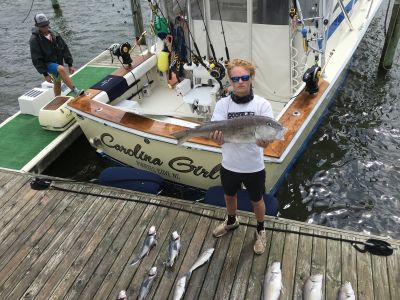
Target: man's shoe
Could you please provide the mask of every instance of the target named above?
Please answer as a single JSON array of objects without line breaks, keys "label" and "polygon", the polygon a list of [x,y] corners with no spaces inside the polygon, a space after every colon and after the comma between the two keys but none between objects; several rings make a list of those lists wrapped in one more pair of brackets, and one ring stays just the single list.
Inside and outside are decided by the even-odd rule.
[{"label": "man's shoe", "polygon": [[228,225],[227,224],[227,219],[222,223],[215,228],[213,232],[213,236],[218,238],[224,235],[229,231],[236,229],[239,225],[240,224],[237,218],[234,224]]},{"label": "man's shoe", "polygon": [[255,253],[259,255],[265,252],[266,244],[266,231],[264,230],[262,230],[258,233],[256,230],[256,240],[253,248]]}]

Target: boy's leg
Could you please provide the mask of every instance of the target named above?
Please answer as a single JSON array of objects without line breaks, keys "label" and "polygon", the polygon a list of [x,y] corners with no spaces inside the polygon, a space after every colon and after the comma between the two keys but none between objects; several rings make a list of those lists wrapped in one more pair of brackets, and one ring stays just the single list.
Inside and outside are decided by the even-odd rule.
[{"label": "boy's leg", "polygon": [[57,79],[53,78],[53,88],[55,96],[59,96],[61,93],[61,81],[59,80],[55,80]]}]

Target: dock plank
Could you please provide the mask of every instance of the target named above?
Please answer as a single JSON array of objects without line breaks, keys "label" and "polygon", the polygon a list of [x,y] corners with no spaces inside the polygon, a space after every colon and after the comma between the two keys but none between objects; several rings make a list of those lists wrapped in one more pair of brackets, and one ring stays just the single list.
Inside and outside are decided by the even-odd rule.
[{"label": "dock plank", "polygon": [[389,284],[388,277],[388,270],[386,257],[382,256],[373,255],[371,256],[372,262],[372,274],[374,286],[374,299],[391,299],[390,294]]},{"label": "dock plank", "polygon": [[[322,274],[323,276],[323,283],[322,288],[323,296],[326,297],[326,271],[327,253],[326,248],[327,240],[324,238],[322,238],[314,236],[313,239],[312,263],[311,266],[311,275]],[[314,230],[314,234],[317,235],[323,235],[323,233],[319,230]]]},{"label": "dock plank", "polygon": [[[138,230],[141,237],[135,247],[131,248],[131,252],[127,262],[122,271],[115,285],[108,295],[106,292],[103,296],[103,298],[114,299],[120,290],[126,290],[128,294],[133,293],[131,282],[134,277],[138,271],[145,269],[148,271],[152,266],[154,259],[154,253],[158,251],[160,247],[155,247],[150,251],[149,255],[146,256],[139,262],[136,265],[132,266],[130,264],[133,258],[138,254],[139,254],[142,247],[145,239],[151,226],[155,226],[156,232],[160,231],[160,227],[164,219],[169,211],[168,208],[162,207],[156,207],[156,211],[152,217],[144,230],[134,229]],[[157,237],[157,241],[161,240],[160,239],[160,235],[158,232]],[[165,236],[162,236],[161,239],[165,240]]]},{"label": "dock plank", "polygon": [[360,299],[374,299],[374,285],[372,276],[371,255],[368,253],[363,253],[357,252],[356,256],[357,266],[357,272],[360,276],[357,277],[357,287],[358,291],[357,298]]},{"label": "dock plank", "polygon": [[[209,279],[207,276],[209,267],[211,263],[211,261],[205,265],[195,271],[192,275],[190,279],[190,284],[187,288],[185,294],[185,299],[199,299],[201,288],[205,280]],[[203,242],[202,247],[199,253],[203,253],[205,251],[210,248],[215,248],[216,242],[217,244],[217,239],[213,237],[212,233],[215,228],[222,220],[213,219],[205,217],[201,217],[199,221],[200,224],[203,224],[209,228],[206,234]],[[220,211],[205,210],[204,213],[206,216],[215,217],[221,219],[225,217],[225,211],[219,210]]]},{"label": "dock plank", "polygon": [[[325,280],[326,280],[325,284],[326,288],[326,295],[325,299],[330,299],[337,300],[337,295],[341,285],[342,277],[341,272],[342,274],[341,268],[342,264],[340,263],[342,255],[341,250],[341,243],[334,240],[327,239],[326,243],[327,251],[326,275]],[[330,233],[326,234],[335,238],[340,238],[340,235]]]},{"label": "dock plank", "polygon": [[28,275],[34,274],[35,277],[33,281],[31,276],[25,276],[10,295],[10,297],[16,297],[31,298],[37,295],[43,286],[48,280],[60,278],[64,275],[63,270],[66,260],[68,263],[73,256],[74,258],[75,249],[84,246],[84,233],[93,231],[98,226],[99,222],[103,216],[103,213],[109,209],[107,203],[102,203],[100,197],[98,197],[94,200],[97,205],[92,206],[79,222],[77,224],[77,230],[73,230],[64,240],[56,252],[44,266],[39,268],[33,268],[32,272]]},{"label": "dock plank", "polygon": [[[150,212],[154,212],[155,208],[152,206],[148,206],[138,203],[135,207],[124,226],[114,240],[112,244],[92,275],[88,280],[85,286],[80,290],[76,291],[78,298],[89,299],[94,298],[94,296],[101,286],[104,280],[108,283],[118,274],[116,270],[121,263],[117,264],[122,260],[118,257],[125,257],[123,250],[127,251],[128,247],[125,246],[127,240],[131,240],[130,236],[139,221],[142,214],[147,214]],[[72,298],[68,296],[68,298],[73,299],[73,296]],[[80,277],[84,275],[85,274],[81,274]],[[114,262],[115,266],[113,268]]]},{"label": "dock plank", "polygon": [[[341,283],[350,282],[356,296],[358,292],[357,287],[357,262],[356,260],[357,256],[356,249],[348,242],[341,242],[341,262],[342,274]],[[342,234],[342,238],[351,240],[355,240],[355,238],[346,234]]]},{"label": "dock plank", "polygon": [[[26,298],[31,298],[36,296],[45,287],[44,294],[46,291],[46,281],[53,281],[61,280],[63,277],[65,268],[65,264],[69,262],[75,257],[76,249],[79,249],[85,245],[87,235],[95,230],[99,224],[105,213],[107,213],[111,207],[111,202],[104,202],[89,210],[88,218],[85,223],[79,224],[82,226],[77,226],[63,242],[57,250],[56,255],[53,255],[44,267],[37,275],[34,281],[30,284],[28,289],[24,292],[23,297]],[[101,201],[98,197],[97,201]],[[43,299],[47,299],[47,297],[43,297]]]},{"label": "dock plank", "polygon": [[[114,222],[118,217],[122,210],[126,206],[126,201],[108,201],[112,206],[108,213],[101,215],[101,222],[95,230],[81,233],[81,240],[72,248],[65,257],[54,272],[58,276],[52,276],[45,284],[40,291],[40,297],[51,299],[60,299],[64,297],[73,283],[75,279],[100,243],[110,227],[114,226]],[[84,247],[79,245],[82,240],[82,245],[86,240],[89,240]]]},{"label": "dock plank", "polygon": [[242,225],[237,228],[234,233],[231,240],[226,256],[214,298],[219,299],[229,299],[232,287],[232,283],[234,280],[238,265],[237,263],[241,253],[242,249],[245,245],[243,244],[248,226],[249,218],[245,217],[239,216],[239,220]]},{"label": "dock plank", "polygon": [[[263,255],[258,255],[254,254],[253,246],[255,239],[255,231],[254,227],[253,230],[249,230],[249,234],[252,235],[252,240],[248,246],[247,251],[253,251],[253,259],[250,276],[249,276],[245,299],[257,299],[262,292],[262,282],[264,277],[269,256],[270,252],[275,245],[272,244],[273,231],[269,229],[266,229],[266,250]],[[266,220],[264,225],[268,228],[274,228],[274,224],[271,220]]]},{"label": "dock plank", "polygon": [[[295,280],[293,288],[293,299],[302,299],[302,295],[303,287],[307,279],[311,273],[311,268],[313,248],[313,239],[311,235],[313,234],[313,230],[306,228],[300,228],[300,233],[298,244],[298,248],[296,264]],[[301,233],[304,233],[303,236]]]},{"label": "dock plank", "polygon": [[[89,280],[100,265],[104,260],[113,243],[122,229],[126,224],[133,211],[134,211],[137,204],[138,203],[127,201],[124,207],[120,213],[117,217],[115,221],[106,232],[104,237],[101,241],[88,260],[86,264],[79,269],[74,268],[73,272],[76,276],[74,277],[74,281],[63,299],[77,299]],[[70,274],[68,277],[72,277]],[[72,273],[71,271],[68,272]]]},{"label": "dock plank", "polygon": [[[56,192],[55,196],[50,198],[46,195],[49,201],[48,205],[44,205],[47,200],[41,202],[38,208],[36,208],[36,213],[32,210],[29,214],[29,218],[25,218],[18,224],[18,228],[25,227],[24,230],[13,230],[12,232],[2,244],[2,249],[0,252],[0,270],[8,263],[11,258],[17,256],[17,252],[19,252],[23,249],[27,250],[28,242],[33,243],[38,238],[37,235],[44,234],[54,221],[58,215],[60,215],[65,208],[69,204],[68,197],[61,193]],[[21,226],[23,222],[26,226]],[[18,254],[21,258],[21,253]]]},{"label": "dock plank", "polygon": [[166,213],[157,229],[158,231],[157,244],[155,248],[151,251],[146,259],[145,264],[139,267],[135,274],[132,278],[128,288],[126,290],[134,299],[138,297],[141,284],[148,272],[153,266],[157,267],[159,273],[163,267],[163,262],[167,260],[167,252],[162,250],[168,249],[169,237],[174,227],[173,226],[178,215],[180,206],[177,206],[178,209],[167,209]]},{"label": "dock plank", "polygon": [[[177,214],[176,220],[168,233],[167,238],[162,248],[157,260],[158,272],[157,277],[151,290],[148,296],[149,299],[157,299],[156,291],[170,291],[173,284],[177,275],[176,270],[179,270],[189,244],[193,237],[194,232],[193,227],[197,226],[199,218],[195,216],[189,220],[190,215],[188,212],[178,211],[178,216]],[[163,265],[168,255],[168,247],[171,235],[173,231],[177,231],[180,236],[181,243],[181,247],[180,252],[171,269]]]},{"label": "dock plank", "polygon": [[[252,266],[253,258],[255,254],[253,250],[254,242],[254,235],[256,223],[256,219],[249,219],[249,225],[252,225],[247,227],[245,235],[241,253],[238,259],[238,263],[237,269],[241,271],[236,273],[236,276],[234,280],[230,296],[230,299],[245,299],[246,292]],[[267,241],[266,251],[268,251],[270,245],[269,245]]]},{"label": "dock plank", "polygon": [[[139,220],[134,227],[130,229],[129,235],[125,239],[125,243],[122,249],[110,268],[107,273],[102,275],[102,282],[98,285],[96,290],[89,289],[85,289],[81,295],[83,299],[89,299],[89,293],[95,292],[93,299],[100,298],[104,299],[109,296],[114,299],[117,295],[115,291],[126,289],[127,283],[119,285],[118,278],[126,276],[127,271],[125,271],[128,264],[137,245],[140,245],[140,241],[144,240],[139,238],[144,234],[146,234],[149,228],[149,224],[158,208],[154,205],[148,205],[145,209],[143,213],[138,216]],[[156,204],[157,200],[152,202]]]},{"label": "dock plank", "polygon": [[[400,263],[400,252],[399,250],[395,250],[393,254],[387,258],[388,274],[390,295],[392,300],[399,299],[400,299],[400,284],[399,286],[400,278],[400,273],[399,269]],[[399,247],[396,248],[399,249]]]},{"label": "dock plank", "polygon": [[[10,252],[13,253],[13,257],[10,259],[7,258],[0,262],[0,287],[17,268],[19,268],[17,273],[23,273],[24,269],[18,266],[23,265],[26,261],[33,262],[41,251],[41,250],[46,248],[53,238],[61,229],[78,207],[79,201],[74,194],[69,194],[64,197],[63,202],[57,207],[58,209],[53,212],[32,235],[29,239],[25,241],[24,245],[19,247],[16,253],[16,249],[10,248]],[[18,244],[15,248],[19,246]]]},{"label": "dock plank", "polygon": [[[226,258],[226,254],[228,250],[232,237],[236,232],[238,230],[233,230],[235,231],[229,232],[223,236],[216,239],[216,243],[214,247],[215,250],[211,259],[206,267],[208,267],[207,273],[209,278],[203,283],[202,287],[198,287],[201,291],[199,297],[201,299],[213,299],[218,285],[222,269]],[[192,253],[187,260],[193,263],[197,255]],[[208,228],[202,228],[202,233],[206,233]],[[182,271],[178,279],[185,273]],[[191,266],[187,266],[184,270],[186,270]],[[203,225],[200,222],[199,226]]]},{"label": "dock plank", "polygon": [[[9,171],[0,171],[0,194],[8,195],[5,200],[0,197],[0,213],[5,226],[0,229],[1,240],[0,259],[0,299],[22,298],[27,299],[114,299],[120,290],[127,289],[129,299],[136,298],[142,280],[152,266],[158,266],[158,275],[147,299],[172,299],[175,285],[178,278],[187,272],[199,255],[212,246],[215,251],[210,261],[194,271],[187,286],[184,299],[259,299],[262,292],[262,282],[267,268],[275,261],[281,261],[283,289],[280,299],[301,299],[304,282],[312,274],[324,274],[323,289],[325,299],[336,299],[340,284],[350,281],[359,299],[399,299],[400,251],[395,249],[393,256],[383,257],[356,251],[351,244],[351,240],[365,240],[372,237],[387,240],[386,238],[278,218],[266,217],[267,235],[267,249],[263,255],[255,255],[253,251],[255,227],[256,221],[253,213],[237,212],[242,224],[238,229],[220,238],[213,238],[212,232],[225,216],[226,210],[222,208],[170,198],[84,183],[61,182],[57,178],[49,189],[41,191],[31,191],[29,182],[33,175]],[[150,225],[156,225],[158,244],[142,262],[133,267],[128,265],[134,254],[139,251]],[[170,234],[176,229],[181,235],[182,249],[173,269],[166,269],[164,263],[167,258]],[[400,248],[400,241],[389,240],[393,247]]]},{"label": "dock plank", "polygon": [[[20,273],[19,268],[12,274],[16,274],[16,278],[11,276],[8,280],[8,284],[7,288],[0,292],[0,297],[12,297],[19,298],[26,290],[37,277],[41,271],[48,272],[48,270],[44,268],[49,261],[52,261],[59,256],[59,247],[62,247],[65,241],[68,242],[71,238],[75,237],[74,232],[81,228],[91,220],[93,216],[97,211],[96,207],[98,203],[95,198],[93,201],[88,202],[88,211],[83,210],[83,214],[75,214],[71,221],[59,231],[57,235],[49,245],[38,254],[39,257],[33,262],[27,261],[28,266],[24,273]],[[20,264],[21,268],[25,268],[25,264]],[[8,289],[9,286],[11,290]]]},{"label": "dock plank", "polygon": [[[284,244],[283,254],[281,266],[282,272],[282,281],[283,287],[280,299],[293,299],[293,288],[295,280],[296,268],[296,263],[298,251],[299,238],[299,234],[290,233],[286,233]],[[287,229],[291,231],[299,232],[300,228],[298,226],[288,225]]]}]

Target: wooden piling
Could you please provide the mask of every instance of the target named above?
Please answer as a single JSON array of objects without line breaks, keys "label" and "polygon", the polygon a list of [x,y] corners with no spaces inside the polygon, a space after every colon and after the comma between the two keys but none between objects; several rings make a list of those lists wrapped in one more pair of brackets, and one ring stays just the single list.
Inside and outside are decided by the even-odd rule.
[{"label": "wooden piling", "polygon": [[60,4],[59,6],[58,0],[51,0],[52,5],[53,9],[60,9]]},{"label": "wooden piling", "polygon": [[[132,0],[130,1],[131,5],[131,8],[132,12],[133,22],[135,30],[135,36],[138,37],[144,32],[144,28],[142,14],[141,10],[140,1],[138,0]],[[141,44],[145,44],[145,39],[142,39]]]},{"label": "wooden piling", "polygon": [[387,70],[392,67],[393,61],[396,51],[400,36],[400,0],[395,0],[393,7],[389,26],[385,40],[385,42],[382,53],[380,63],[380,68]]}]

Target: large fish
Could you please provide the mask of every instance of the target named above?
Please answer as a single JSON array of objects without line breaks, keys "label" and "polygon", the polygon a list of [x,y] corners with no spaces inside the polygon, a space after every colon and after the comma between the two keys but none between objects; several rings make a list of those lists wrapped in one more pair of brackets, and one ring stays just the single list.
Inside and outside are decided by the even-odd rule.
[{"label": "large fish", "polygon": [[183,296],[185,292],[187,283],[190,279],[192,272],[199,267],[204,264],[209,260],[212,255],[214,251],[214,248],[209,248],[201,254],[186,274],[184,275],[178,280],[174,291],[173,300],[180,300]]},{"label": "large fish", "polygon": [[355,300],[355,294],[350,282],[345,282],[341,287],[338,294],[337,300]]},{"label": "large fish", "polygon": [[243,117],[239,117],[227,120],[207,122],[194,128],[172,133],[173,136],[178,139],[178,145],[184,142],[188,139],[195,136],[205,137],[209,137],[210,132],[218,131],[222,131],[223,133],[224,142],[229,143],[255,143],[256,139],[271,140],[283,140],[286,129],[280,124],[272,118],[264,116],[247,116]]},{"label": "large fish", "polygon": [[154,246],[156,246],[157,242],[156,237],[156,231],[155,226],[151,226],[146,237],[143,245],[139,254],[140,255],[136,255],[131,262],[130,265],[134,265],[138,263],[143,258],[147,255]]},{"label": "large fish", "polygon": [[266,300],[275,300],[279,299],[280,294],[282,287],[282,276],[280,266],[280,262],[274,262],[268,269],[266,274],[265,274],[263,286],[263,299]]},{"label": "large fish", "polygon": [[148,294],[151,288],[157,274],[157,269],[156,267],[152,267],[148,273],[146,277],[142,283],[140,289],[139,293],[138,300],[144,300]]},{"label": "large fish", "polygon": [[303,300],[322,300],[322,283],[323,275],[319,274],[315,275],[313,275],[308,278],[304,286],[303,291]]},{"label": "large fish", "polygon": [[180,238],[179,234],[175,231],[171,234],[171,237],[169,245],[169,251],[168,260],[166,263],[167,266],[171,268],[180,252],[181,245]]}]

